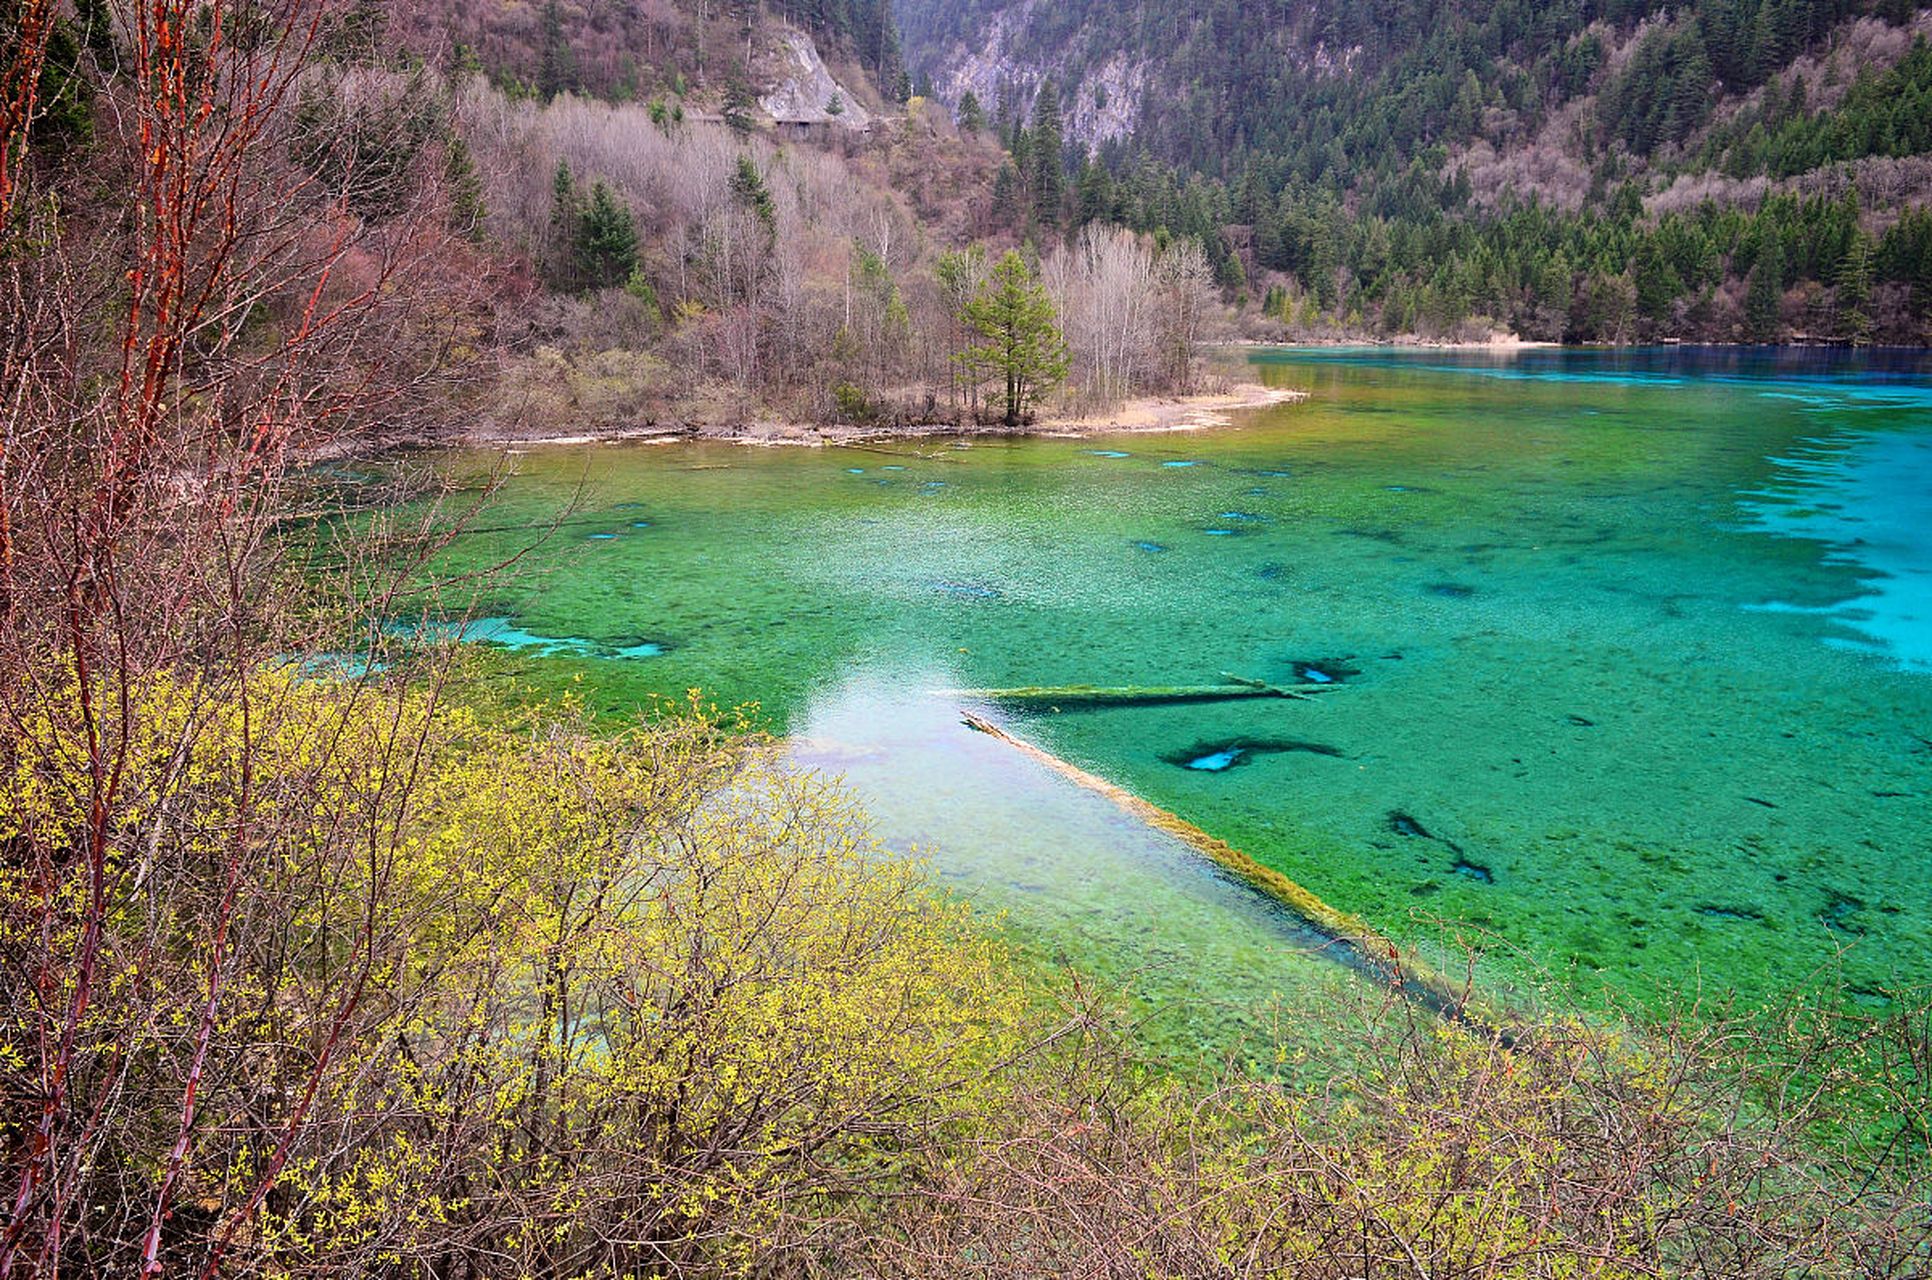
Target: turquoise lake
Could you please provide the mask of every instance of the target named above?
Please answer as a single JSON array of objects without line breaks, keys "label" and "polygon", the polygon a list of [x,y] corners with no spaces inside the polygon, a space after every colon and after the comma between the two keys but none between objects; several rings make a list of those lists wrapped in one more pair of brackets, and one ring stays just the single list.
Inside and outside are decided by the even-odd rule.
[{"label": "turquoise lake", "polygon": [[[1254,373],[1310,397],[1209,432],[1065,439],[894,442],[858,450],[693,445],[536,449],[518,457],[503,494],[439,567],[469,571],[549,536],[480,599],[449,592],[442,606],[486,618],[475,637],[505,654],[493,671],[617,714],[696,687],[721,704],[754,702],[805,763],[845,774],[875,814],[886,842],[930,857],[937,875],[1006,917],[1026,944],[1136,988],[1175,1042],[1216,1046],[1270,1018],[1273,1005],[1352,980],[1291,920],[1118,811],[964,726],[947,689],[1047,685],[1192,685],[1240,677],[1330,686],[1319,698],[1090,708],[983,708],[1016,733],[1171,810],[1397,937],[1436,949],[1458,934],[1491,949],[1498,983],[1542,974],[1586,995],[1604,985],[1643,998],[1688,987],[1766,1000],[1829,970],[1862,1002],[1932,979],[1932,365],[1917,357],[1752,351],[1528,351],[1508,357],[1344,349],[1256,352]],[[494,460],[460,453],[434,465],[470,475]]]}]

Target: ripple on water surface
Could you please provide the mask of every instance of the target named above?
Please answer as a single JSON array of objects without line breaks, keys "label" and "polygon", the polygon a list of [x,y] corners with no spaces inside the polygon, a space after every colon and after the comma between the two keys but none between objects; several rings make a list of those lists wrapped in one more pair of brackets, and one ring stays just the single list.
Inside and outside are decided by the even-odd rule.
[{"label": "ripple on water surface", "polygon": [[1909,668],[1932,673],[1932,433],[1894,430],[1882,432],[1857,432],[1800,442],[1800,449],[1775,460],[1780,472],[1765,490],[1741,503],[1753,526],[1783,537],[1813,541],[1827,548],[1827,559],[1854,572],[1858,590],[1847,598],[1818,604],[1770,601],[1754,606],[1764,611],[1810,613],[1838,624],[1831,641],[1885,656]]}]

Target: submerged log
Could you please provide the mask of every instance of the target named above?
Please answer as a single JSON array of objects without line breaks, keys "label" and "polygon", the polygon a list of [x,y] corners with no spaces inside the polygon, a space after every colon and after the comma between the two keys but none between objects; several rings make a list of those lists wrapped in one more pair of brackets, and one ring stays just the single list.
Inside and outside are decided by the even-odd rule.
[{"label": "submerged log", "polygon": [[1344,960],[1352,967],[1451,1020],[1511,1046],[1515,1039],[1502,1019],[1476,1002],[1471,983],[1455,980],[1412,953],[1405,953],[1361,918],[1333,907],[1303,886],[1173,814],[1120,787],[1011,734],[991,722],[969,713],[963,719],[967,727],[1007,744],[1083,788],[1103,796],[1132,817],[1171,836],[1286,909],[1319,934],[1335,941]]},{"label": "submerged log", "polygon": [[1333,691],[1335,685],[1314,683],[1280,686],[1224,674],[1224,683],[1215,685],[1143,686],[1110,687],[1085,685],[933,690],[934,696],[1012,703],[1070,705],[1128,705],[1141,703],[1213,701],[1252,698],[1305,699],[1316,694]]}]

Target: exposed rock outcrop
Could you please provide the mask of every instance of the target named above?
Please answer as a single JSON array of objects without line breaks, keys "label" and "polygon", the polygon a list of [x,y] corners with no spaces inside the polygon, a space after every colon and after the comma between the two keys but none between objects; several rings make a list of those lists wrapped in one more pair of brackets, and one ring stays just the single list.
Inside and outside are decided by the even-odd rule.
[{"label": "exposed rock outcrop", "polygon": [[875,119],[831,73],[810,36],[798,30],[782,31],[767,87],[759,104],[780,126],[843,128],[862,133],[870,129]]}]

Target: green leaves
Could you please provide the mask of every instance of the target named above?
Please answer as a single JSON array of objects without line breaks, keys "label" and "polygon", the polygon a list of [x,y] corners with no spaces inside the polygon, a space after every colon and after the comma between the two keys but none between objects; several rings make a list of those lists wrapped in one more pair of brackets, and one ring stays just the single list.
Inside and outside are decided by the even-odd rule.
[{"label": "green leaves", "polygon": [[638,239],[633,217],[628,207],[618,200],[604,183],[594,183],[588,203],[579,215],[574,244],[574,259],[579,272],[590,288],[608,288],[624,285],[630,280],[636,268]]},{"label": "green leaves", "polygon": [[1004,422],[1009,426],[1019,426],[1033,407],[1068,376],[1069,356],[1053,302],[1018,252],[1009,251],[995,266],[989,279],[963,308],[962,319],[982,340],[955,357],[983,381],[1003,380]]}]

